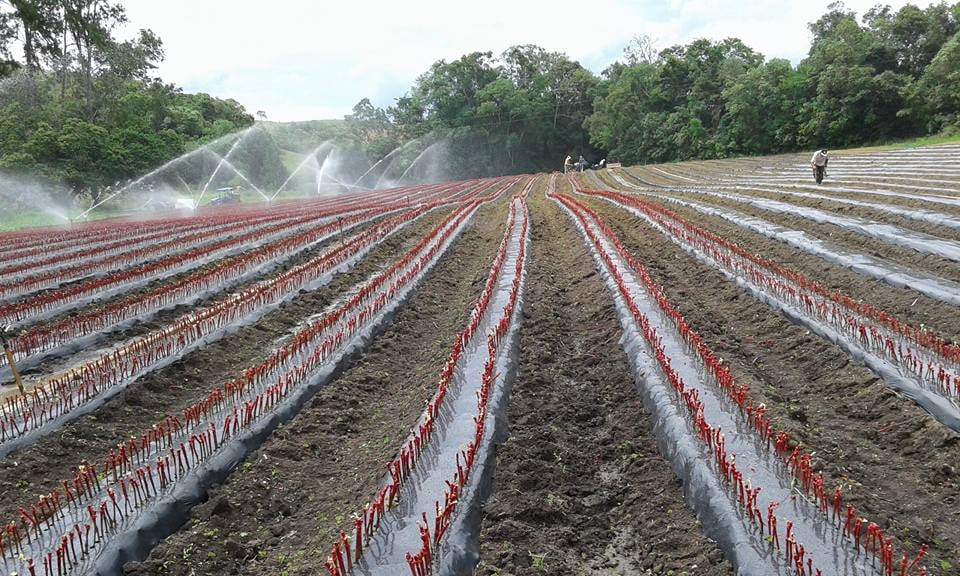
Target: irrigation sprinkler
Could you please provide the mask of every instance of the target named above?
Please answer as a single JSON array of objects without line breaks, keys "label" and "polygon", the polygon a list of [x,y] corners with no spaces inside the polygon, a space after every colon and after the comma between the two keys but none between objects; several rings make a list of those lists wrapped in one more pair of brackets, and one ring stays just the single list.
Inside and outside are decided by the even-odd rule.
[{"label": "irrigation sprinkler", "polygon": [[11,325],[6,325],[0,335],[0,341],[2,341],[2,346],[16,384],[21,395],[25,395],[25,392],[20,375],[16,367],[15,359],[8,343],[8,337],[12,335],[16,329]]}]

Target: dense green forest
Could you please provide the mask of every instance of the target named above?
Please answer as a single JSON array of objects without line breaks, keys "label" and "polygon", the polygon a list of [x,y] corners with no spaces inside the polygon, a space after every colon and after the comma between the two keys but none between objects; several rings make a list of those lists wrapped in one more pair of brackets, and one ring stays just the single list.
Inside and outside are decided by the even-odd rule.
[{"label": "dense green forest", "polygon": [[735,38],[716,42],[703,40],[653,53],[642,39],[627,51],[626,62],[610,66],[597,88],[593,114],[585,124],[593,143],[628,163],[771,153],[824,146],[840,147],[960,129],[960,5],[934,4],[923,10],[909,4],[895,12],[884,6],[874,7],[861,18],[838,3],[809,27],[813,37],[808,57],[794,67],[786,60],[767,60]]},{"label": "dense green forest", "polygon": [[142,30],[133,41],[117,41],[113,31],[127,20],[122,6],[101,0],[0,0],[0,82],[0,170],[26,173],[71,187],[75,191],[100,188],[116,181],[139,175],[198,145],[250,125],[255,121],[237,102],[214,98],[205,94],[188,94],[152,76],[152,72],[163,56],[162,41],[149,30]]},{"label": "dense green forest", "polygon": [[565,56],[532,46],[513,47],[495,60],[490,53],[472,53],[452,62],[437,61],[393,107],[363,117],[387,117],[404,137],[418,136],[434,129],[465,140],[465,171],[513,172],[556,168],[566,154],[582,154],[593,162],[603,155],[629,164],[772,153],[819,147],[841,147],[960,130],[960,4],[937,3],[923,9],[908,4],[896,12],[880,4],[860,17],[837,2],[808,27],[813,37],[808,57],[796,66],[783,59],[767,59],[738,39],[700,40],[659,50],[648,37],[640,35],[626,48],[623,58],[606,69],[599,78]]},{"label": "dense green forest", "polygon": [[[960,132],[960,4],[907,5],[896,11],[880,5],[859,16],[837,3],[809,26],[812,40],[808,56],[796,66],[785,60],[766,58],[737,39],[707,40],[660,49],[647,37],[639,34],[618,60],[598,76],[563,54],[530,45],[515,46],[498,55],[477,51],[450,62],[436,61],[394,105],[380,109],[364,98],[345,119],[282,124],[259,121],[234,157],[258,186],[277,187],[323,142],[335,142],[359,171],[394,152],[401,169],[426,148],[433,146],[448,178],[556,169],[567,154],[635,163],[770,153],[821,147],[840,147],[931,134]],[[99,189],[144,173],[170,159],[254,124],[254,118],[235,101],[187,93],[152,76],[163,55],[162,41],[148,29],[132,40],[117,41],[114,30],[126,20],[123,8],[106,0],[0,0],[0,172],[23,172],[66,185],[75,192]],[[199,160],[198,173],[209,169],[216,157]]]}]

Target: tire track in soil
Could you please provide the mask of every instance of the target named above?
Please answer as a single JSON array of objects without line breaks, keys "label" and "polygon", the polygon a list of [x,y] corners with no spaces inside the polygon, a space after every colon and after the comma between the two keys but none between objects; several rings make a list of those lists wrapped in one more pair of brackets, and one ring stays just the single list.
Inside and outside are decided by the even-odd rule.
[{"label": "tire track in soil", "polygon": [[310,292],[303,291],[293,300],[285,303],[256,322],[188,354],[171,365],[144,375],[92,413],[71,423],[27,448],[0,460],[0,519],[13,518],[19,506],[33,502],[37,495],[58,488],[60,480],[71,477],[75,467],[85,458],[100,469],[104,455],[118,442],[132,435],[139,435],[147,427],[169,414],[178,413],[214,388],[237,376],[247,367],[266,358],[277,341],[306,318],[321,311],[354,285],[390,262],[415,243],[433,226],[449,213],[450,209],[441,209],[424,216],[382,242],[346,272],[335,276],[330,283]]},{"label": "tire track in soil", "polygon": [[494,494],[484,507],[479,574],[543,575],[606,574],[647,574],[682,573],[716,575],[734,573],[715,543],[703,535],[693,512],[685,506],[682,490],[669,465],[658,453],[646,411],[629,375],[627,359],[618,342],[621,333],[612,298],[595,271],[594,264],[572,224],[541,192],[530,197],[532,249],[521,334],[519,373],[513,387],[508,416],[510,436],[497,450]]},{"label": "tire track in soil", "polygon": [[125,566],[125,574],[139,576],[156,575],[287,574],[291,576],[326,574],[324,563],[336,534],[353,526],[352,518],[341,516],[359,509],[384,482],[384,463],[393,458],[435,390],[437,377],[454,339],[469,319],[471,304],[480,295],[504,230],[509,195],[490,206],[483,207],[463,234],[415,292],[391,324],[357,363],[318,394],[293,421],[282,427],[219,488],[212,490],[208,501],[194,508],[190,522],[155,548],[145,562]]},{"label": "tire track in soil", "polygon": [[[938,332],[947,340],[960,340],[960,308],[931,298],[910,289],[901,289],[855,272],[748,229],[741,227],[715,216],[706,215],[689,208],[643,196],[647,200],[671,211],[727,239],[799,272],[829,288],[843,292],[853,298],[873,304],[914,325],[923,325]],[[607,202],[588,200],[591,206],[605,214],[616,214],[620,211]],[[883,257],[887,255],[877,253],[877,242],[873,244],[855,248],[862,252]],[[916,270],[926,269],[918,263],[924,261],[926,257],[916,254],[916,260],[901,263]],[[754,214],[763,219],[794,228],[792,223],[775,220],[767,214]],[[811,231],[812,235],[842,245],[836,238]],[[960,266],[951,263],[947,265],[960,272]],[[660,234],[643,226],[652,233]]]},{"label": "tire track in soil", "polygon": [[657,232],[637,222],[635,217],[603,201],[587,201],[606,219],[632,253],[647,265],[651,275],[708,346],[729,363],[737,381],[748,386],[755,401],[767,403],[767,412],[779,426],[815,454],[815,467],[824,471],[829,490],[843,482],[845,498],[865,516],[904,542],[914,552],[924,541],[931,546],[924,561],[933,574],[957,574],[948,570],[938,571],[940,559],[960,568],[960,477],[957,468],[960,458],[960,434],[952,432],[885,384],[864,366],[851,360],[841,349],[796,325],[758,301],[711,268],[693,259]]}]

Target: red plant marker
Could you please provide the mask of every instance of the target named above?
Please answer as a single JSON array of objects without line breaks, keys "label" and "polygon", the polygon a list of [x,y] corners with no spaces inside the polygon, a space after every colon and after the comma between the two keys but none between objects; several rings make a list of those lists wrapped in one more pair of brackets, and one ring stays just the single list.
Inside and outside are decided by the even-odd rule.
[{"label": "red plant marker", "polygon": [[408,551],[405,556],[405,558],[408,563],[411,572],[411,576],[418,576],[417,566],[414,558]]},{"label": "red plant marker", "polygon": [[768,525],[771,542],[779,552],[780,548],[780,543],[777,528],[777,518],[775,514],[775,509],[781,503],[777,502],[771,502],[768,506]]},{"label": "red plant marker", "polygon": [[340,535],[340,539],[343,545],[344,550],[346,559],[347,570],[350,571],[352,570],[352,562],[351,551],[349,542],[349,538],[341,529]]},{"label": "red plant marker", "polygon": [[[785,433],[776,433],[764,418],[758,417],[751,401],[746,396],[746,388],[742,386],[733,386],[730,391],[731,397],[742,409],[749,422],[755,422],[755,427],[768,442],[773,437],[777,451],[784,454],[794,475],[825,515],[829,507],[829,501],[823,483],[823,476],[812,468],[812,455],[802,452],[798,444],[791,449],[789,438]],[[716,437],[712,438],[704,433],[702,414],[698,416],[694,404],[695,400],[685,393],[682,381],[675,377],[668,364],[668,360],[659,348],[658,338],[638,312],[628,295],[624,295],[628,306],[656,352],[657,358],[674,388],[683,395],[694,417],[695,427],[701,440],[707,439],[715,452],[715,459],[725,478],[733,477],[733,488],[740,501],[747,500],[746,506],[751,509],[751,491],[742,489],[743,479],[732,460],[733,455],[728,459],[718,430]],[[787,553],[791,556],[800,555],[797,572],[813,571],[812,559],[808,559],[806,568],[802,563],[802,544],[789,541]],[[602,222],[590,210],[570,199],[553,195],[575,213],[579,210],[592,214],[599,224],[600,228],[606,231]],[[606,260],[611,273],[618,284],[622,285],[623,279],[599,245],[601,258]],[[681,335],[690,336],[690,330],[679,315],[673,315]],[[838,487],[834,492],[834,517],[838,519],[842,495]],[[658,304],[669,314],[673,314],[667,307],[670,303],[652,288]],[[849,533],[854,510],[848,505],[848,518],[842,533]],[[892,545],[887,538],[874,545],[874,553],[878,547],[892,551]],[[732,382],[727,375],[717,373],[717,382]],[[720,365],[713,362],[709,355],[704,355],[705,364],[709,367]],[[863,522],[861,518],[854,532],[858,541]],[[624,255],[625,259],[643,275],[642,268],[633,264],[629,255]],[[615,236],[611,236],[611,242],[617,249],[621,248]],[[893,563],[882,554],[881,560],[888,566]],[[586,228],[586,233],[598,244],[590,229]],[[795,540],[791,532],[789,540]],[[775,525],[770,521],[768,516],[768,525]],[[691,345],[699,346],[694,340]],[[759,514],[752,515],[759,520]],[[583,221],[582,216],[576,215]]]},{"label": "red plant marker", "polygon": [[853,531],[855,542],[856,547],[859,548],[860,544],[861,534],[861,527],[864,519],[858,516],[854,525]]},{"label": "red plant marker", "polygon": [[355,558],[358,563],[362,555],[363,545],[363,540],[361,531],[363,524],[363,516],[359,516],[354,519],[355,529]]}]

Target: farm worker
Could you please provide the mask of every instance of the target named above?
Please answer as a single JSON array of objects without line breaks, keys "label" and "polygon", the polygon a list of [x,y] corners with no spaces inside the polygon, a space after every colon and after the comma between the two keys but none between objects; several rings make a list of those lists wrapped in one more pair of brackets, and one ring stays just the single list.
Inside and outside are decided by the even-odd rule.
[{"label": "farm worker", "polygon": [[582,155],[579,155],[578,164],[578,168],[580,172],[583,172],[587,164],[586,161]]},{"label": "farm worker", "polygon": [[606,161],[605,158],[599,161],[599,168],[601,169],[605,168]]},{"label": "farm worker", "polygon": [[567,155],[565,160],[564,163],[564,173],[566,173],[570,171],[572,167],[572,159],[570,155]]},{"label": "farm worker", "polygon": [[821,184],[824,177],[828,161],[828,151],[825,149],[821,149],[814,153],[810,163],[813,170],[815,180],[817,184]]}]

